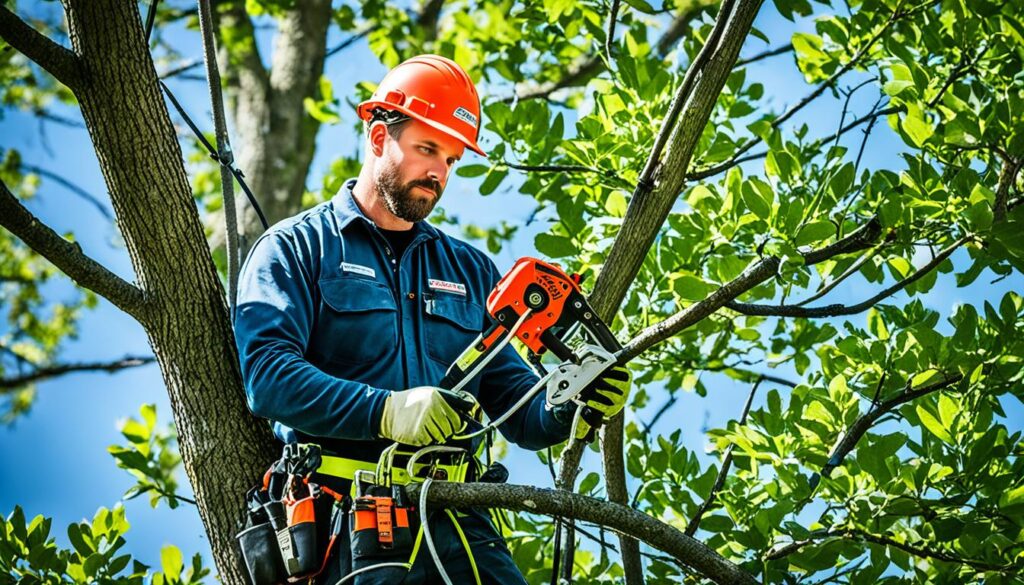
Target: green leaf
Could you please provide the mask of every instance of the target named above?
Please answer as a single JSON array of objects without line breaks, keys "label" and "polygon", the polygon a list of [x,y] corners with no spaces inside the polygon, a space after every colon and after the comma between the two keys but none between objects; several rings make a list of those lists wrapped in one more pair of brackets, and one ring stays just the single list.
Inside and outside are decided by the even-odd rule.
[{"label": "green leaf", "polygon": [[828,239],[835,234],[836,227],[831,221],[825,220],[817,220],[805,224],[799,231],[795,239],[795,243],[799,246],[807,245]]},{"label": "green leaf", "polygon": [[952,399],[946,394],[941,394],[938,402],[940,418],[942,423],[945,428],[952,429],[955,418],[960,411],[960,405]]},{"label": "green leaf", "polygon": [[536,236],[534,243],[538,252],[550,258],[558,258],[577,255],[578,251],[575,245],[569,237],[542,233]]},{"label": "green leaf", "polygon": [[915,408],[917,414],[923,425],[934,435],[947,444],[953,444],[953,439],[947,430],[940,421],[935,418],[932,414],[921,405],[917,405]]},{"label": "green leaf", "polygon": [[500,170],[492,168],[487,174],[479,189],[481,195],[488,195],[494,192],[508,174],[507,168]]},{"label": "green leaf", "polygon": [[598,484],[600,480],[599,475],[595,472],[591,472],[580,482],[579,493],[584,494],[591,494]]},{"label": "green leaf", "polygon": [[743,183],[742,192],[742,198],[747,208],[760,218],[766,220],[771,216],[771,209],[770,205],[762,196],[759,190],[755,189],[752,181],[747,181]]},{"label": "green leaf", "polygon": [[[68,526],[67,531],[69,540],[77,553],[84,559],[94,552],[93,547],[88,544],[82,533],[83,526],[80,526],[79,523],[73,523]],[[87,525],[85,528],[88,529]]]},{"label": "green leaf", "polygon": [[932,135],[934,131],[933,127],[924,118],[920,110],[916,108],[908,108],[907,114],[902,121],[902,127],[916,147],[921,147]]},{"label": "green leaf", "polygon": [[147,428],[151,430],[155,428],[157,419],[156,410],[156,406],[153,404],[143,404],[140,408],[140,413]]},{"label": "green leaf", "polygon": [[884,320],[880,312],[873,307],[868,312],[867,318],[868,326],[868,330],[877,338],[881,340],[887,340],[889,337],[889,333]]},{"label": "green leaf", "polygon": [[147,444],[151,434],[151,430],[134,419],[128,419],[122,423],[120,430],[123,436],[133,443],[137,444]]},{"label": "green leaf", "polygon": [[92,577],[96,576],[99,570],[106,564],[106,560],[104,556],[98,553],[95,553],[87,557],[83,565],[83,569],[87,577]]},{"label": "green leaf", "polygon": [[885,83],[882,89],[885,94],[894,97],[898,96],[907,89],[914,87],[914,82],[910,80],[892,80]]},{"label": "green leaf", "polygon": [[480,176],[488,172],[491,168],[487,165],[481,164],[470,164],[456,167],[456,174],[461,177],[472,178]]},{"label": "green leaf", "polygon": [[611,217],[624,217],[627,207],[627,201],[624,193],[620,190],[614,190],[609,195],[605,203],[605,209]]},{"label": "green leaf", "polygon": [[698,301],[704,299],[711,291],[713,287],[697,277],[689,274],[683,274],[673,278],[673,289],[682,299]]},{"label": "green leaf", "polygon": [[627,4],[646,14],[653,14],[658,13],[653,6],[644,0],[625,0]]},{"label": "green leaf", "polygon": [[176,578],[180,576],[183,566],[183,561],[181,552],[175,545],[166,545],[161,550],[161,562],[162,572],[169,577]]},{"label": "green leaf", "polygon": [[1020,485],[1000,495],[999,500],[999,506],[1006,514],[1017,515],[1024,513],[1024,485]]}]

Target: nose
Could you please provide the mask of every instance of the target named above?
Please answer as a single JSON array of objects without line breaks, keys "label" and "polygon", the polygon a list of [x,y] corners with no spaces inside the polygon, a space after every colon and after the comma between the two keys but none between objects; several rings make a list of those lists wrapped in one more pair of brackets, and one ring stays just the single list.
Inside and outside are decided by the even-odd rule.
[{"label": "nose", "polygon": [[442,160],[433,160],[429,168],[427,174],[429,178],[438,182],[441,186],[443,188],[451,168]]}]

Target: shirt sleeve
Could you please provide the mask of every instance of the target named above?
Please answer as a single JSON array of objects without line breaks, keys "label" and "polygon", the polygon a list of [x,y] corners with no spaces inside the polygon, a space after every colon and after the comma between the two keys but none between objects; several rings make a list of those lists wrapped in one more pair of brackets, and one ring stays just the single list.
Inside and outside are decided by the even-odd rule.
[{"label": "shirt sleeve", "polygon": [[[492,421],[502,415],[518,401],[539,379],[510,343],[496,356],[481,373],[479,398],[482,407]],[[568,438],[572,419],[561,421],[546,405],[545,393],[541,391],[500,426],[499,430],[506,439],[526,449],[537,450],[560,443]],[[500,277],[497,268],[488,258],[483,269],[492,289]]]},{"label": "shirt sleeve", "polygon": [[255,415],[273,420],[311,435],[354,440],[370,440],[378,438],[381,414],[388,391],[360,383],[331,376],[318,369],[304,358],[315,316],[311,255],[302,251],[291,234],[272,231],[257,241],[241,271],[238,288],[238,300],[234,317],[235,335],[248,406]]}]

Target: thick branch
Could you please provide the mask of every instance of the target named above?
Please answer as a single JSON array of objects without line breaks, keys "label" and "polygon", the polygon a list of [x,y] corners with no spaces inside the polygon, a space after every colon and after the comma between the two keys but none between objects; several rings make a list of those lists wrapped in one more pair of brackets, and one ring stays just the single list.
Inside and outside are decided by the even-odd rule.
[{"label": "thick branch", "polygon": [[78,57],[71,51],[55,43],[26,23],[4,5],[0,3],[0,37],[14,48],[41,67],[62,83],[74,91],[78,87],[81,71],[81,67]]},{"label": "thick branch", "polygon": [[425,36],[425,39],[429,42],[436,40],[438,31],[438,22],[440,14],[446,0],[427,0],[422,6],[416,19],[416,24]]},{"label": "thick branch", "polygon": [[810,318],[844,316],[856,314],[867,310],[886,298],[915,282],[936,268],[966,242],[972,240],[974,236],[964,236],[943,250],[928,263],[911,274],[866,300],[853,305],[836,304],[819,307],[805,307],[794,305],[774,305],[752,304],[731,301],[725,305],[731,309],[745,315],[794,317]]},{"label": "thick branch", "polygon": [[[550,490],[518,485],[501,484],[430,482],[426,501],[434,506],[503,508],[509,510],[548,515],[596,523],[643,541],[653,547],[671,555],[684,565],[717,583],[754,585],[758,582],[750,575],[705,545],[660,520],[625,506],[561,490]],[[409,492],[414,501],[418,501],[420,486],[413,486]]]},{"label": "thick branch", "polygon": [[74,372],[93,371],[99,371],[113,373],[124,369],[131,368],[153,363],[156,359],[150,355],[142,357],[126,357],[122,359],[110,362],[91,362],[60,364],[42,367],[26,374],[15,376],[0,378],[0,394],[11,391],[29,383],[41,381]]},{"label": "thick branch", "polygon": [[0,182],[0,224],[61,270],[81,286],[93,291],[109,300],[113,304],[140,321],[146,306],[143,291],[122,279],[83,253],[78,244],[67,241],[32,215],[14,196],[4,183]]},{"label": "thick branch", "polygon": [[[736,443],[731,443],[727,448],[723,458],[722,465],[711,490],[707,497],[690,520],[684,532],[689,536],[693,536],[696,532],[704,515],[714,503],[718,494],[723,487],[731,467],[733,451]],[[752,386],[738,423],[741,426],[746,424],[746,420],[750,410],[758,388],[764,378],[759,378]]]},{"label": "thick branch", "polygon": [[655,46],[656,54],[661,58],[665,58],[681,39],[689,35],[692,31],[692,23],[707,9],[719,3],[719,0],[693,0],[686,6],[679,8],[678,14],[669,25]]}]

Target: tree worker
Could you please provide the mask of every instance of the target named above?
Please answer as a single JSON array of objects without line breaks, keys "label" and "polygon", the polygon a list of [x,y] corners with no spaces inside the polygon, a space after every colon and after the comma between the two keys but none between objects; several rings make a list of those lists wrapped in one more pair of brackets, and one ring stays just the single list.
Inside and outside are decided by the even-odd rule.
[{"label": "tree worker", "polygon": [[[366,129],[365,155],[358,178],[348,180],[332,199],[272,226],[254,245],[241,272],[235,322],[237,344],[249,407],[255,415],[273,420],[275,435],[283,442],[318,443],[328,456],[315,480],[347,494],[354,469],[374,465],[383,449],[394,442],[416,446],[441,443],[463,428],[464,421],[435,388],[454,359],[486,327],[485,300],[501,275],[486,254],[424,222],[442,195],[453,168],[467,149],[486,157],[478,142],[482,113],[477,91],[467,73],[453,61],[436,55],[421,55],[403,62],[387,74],[371,98],[357,107]],[[490,418],[497,418],[513,405],[539,379],[509,345],[467,387]],[[501,536],[485,512],[459,510],[458,521],[483,583],[526,584]],[[569,404],[550,409],[542,393],[498,428],[505,438],[523,448],[537,450],[562,442],[569,436],[576,406]],[[447,573],[457,583],[473,583],[468,555],[447,516],[433,515],[429,525]],[[622,409],[631,385],[623,370],[609,370],[593,384],[601,387],[587,403],[609,417]],[[351,570],[349,544],[344,539],[319,582],[334,584]],[[439,576],[428,554],[419,554],[403,583],[436,583]],[[384,583],[371,572],[361,575],[357,583]],[[586,423],[577,417],[577,435],[586,435]]]}]

